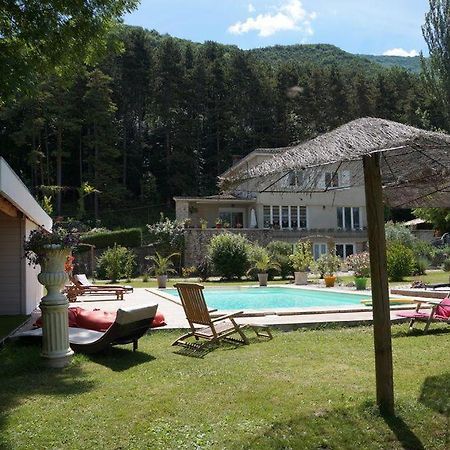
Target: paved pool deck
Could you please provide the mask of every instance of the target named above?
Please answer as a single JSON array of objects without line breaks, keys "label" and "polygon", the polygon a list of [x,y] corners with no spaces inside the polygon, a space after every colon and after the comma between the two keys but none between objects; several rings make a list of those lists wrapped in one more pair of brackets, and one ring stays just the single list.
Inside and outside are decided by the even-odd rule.
[{"label": "paved pool deck", "polygon": [[[251,312],[246,311],[243,317],[237,318],[238,322],[269,326],[286,330],[295,329],[303,327],[315,327],[327,324],[338,324],[346,326],[365,324],[372,324],[373,320],[372,309],[362,306],[341,307],[332,309],[328,308],[278,309],[276,312],[272,310]],[[170,296],[166,291],[157,289],[136,288],[133,293],[126,294],[123,300],[117,300],[112,296],[80,296],[76,302],[71,303],[70,307],[79,307],[90,310],[99,309],[107,311],[115,311],[122,306],[128,306],[132,305],[141,306],[157,303],[159,312],[164,315],[167,325],[158,329],[183,329],[189,327],[182,307],[175,298]],[[391,309],[391,321],[400,322],[407,320],[396,315],[399,311],[411,310],[414,306],[402,305]],[[38,308],[33,314],[25,329],[30,327],[41,313]],[[335,289],[336,292],[350,292],[355,294],[354,290]],[[301,287],[305,289],[322,289],[315,287]],[[221,315],[220,310],[212,315]],[[370,290],[363,293],[370,294]],[[333,292],[329,288],[327,292]]]}]

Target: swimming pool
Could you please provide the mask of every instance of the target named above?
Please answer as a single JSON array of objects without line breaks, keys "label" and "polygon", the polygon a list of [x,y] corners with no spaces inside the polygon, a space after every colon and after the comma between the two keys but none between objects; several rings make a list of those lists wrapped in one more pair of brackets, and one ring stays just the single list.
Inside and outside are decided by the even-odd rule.
[{"label": "swimming pool", "polygon": [[[365,294],[356,294],[341,292],[297,288],[275,287],[236,287],[234,288],[207,288],[203,291],[207,303],[209,307],[221,310],[253,310],[291,308],[319,308],[347,306],[358,306],[365,307],[361,303],[362,299],[370,299],[372,296]],[[178,293],[176,289],[167,289],[166,292],[178,298]]]}]

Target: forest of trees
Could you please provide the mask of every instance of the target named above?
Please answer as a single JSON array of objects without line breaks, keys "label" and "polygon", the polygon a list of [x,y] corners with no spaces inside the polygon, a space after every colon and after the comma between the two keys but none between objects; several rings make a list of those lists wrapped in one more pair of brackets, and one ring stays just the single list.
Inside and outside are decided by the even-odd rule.
[{"label": "forest of trees", "polygon": [[207,195],[217,191],[216,177],[230,165],[233,155],[244,155],[258,147],[284,146],[297,143],[358,117],[377,116],[421,127],[447,129],[436,99],[426,93],[421,76],[399,68],[368,70],[365,65],[343,64],[339,58],[326,65],[303,61],[272,65],[255,53],[211,42],[197,44],[139,28],[121,25],[112,35],[121,45],[112,45],[100,62],[94,66],[81,64],[71,77],[54,75],[41,81],[34,95],[19,96],[0,109],[0,153],[19,174],[36,196],[58,215],[101,220],[106,226],[141,225],[159,217],[159,211],[173,212],[173,195]]}]

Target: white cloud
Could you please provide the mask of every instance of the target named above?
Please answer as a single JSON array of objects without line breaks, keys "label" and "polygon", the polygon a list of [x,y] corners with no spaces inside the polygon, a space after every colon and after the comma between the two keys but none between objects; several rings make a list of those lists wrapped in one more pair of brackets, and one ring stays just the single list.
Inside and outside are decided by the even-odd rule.
[{"label": "white cloud", "polygon": [[411,57],[418,56],[419,54],[418,50],[413,49],[409,51],[405,50],[401,48],[393,48],[395,49],[391,49],[384,52],[383,55],[388,56],[394,56]]},{"label": "white cloud", "polygon": [[316,12],[306,12],[303,6],[301,0],[288,0],[277,8],[274,13],[259,14],[255,17],[249,17],[244,21],[235,23],[228,28],[228,31],[233,34],[243,34],[252,31],[257,31],[260,36],[265,37],[270,36],[279,31],[296,30],[302,32],[305,36],[309,36],[313,34],[313,30],[310,22],[316,18]]},{"label": "white cloud", "polygon": [[249,3],[248,6],[248,12],[250,12],[251,13],[255,11],[255,8],[253,4]]}]

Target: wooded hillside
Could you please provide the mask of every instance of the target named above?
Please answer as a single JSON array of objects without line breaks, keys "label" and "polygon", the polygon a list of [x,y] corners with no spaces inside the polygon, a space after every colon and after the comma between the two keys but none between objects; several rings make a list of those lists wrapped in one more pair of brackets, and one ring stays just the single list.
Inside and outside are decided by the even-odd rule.
[{"label": "wooded hillside", "polygon": [[358,117],[376,116],[425,127],[443,127],[438,110],[425,95],[417,75],[398,68],[385,69],[355,56],[331,57],[329,46],[323,46],[323,55],[315,61],[284,62],[282,53],[278,65],[269,64],[260,50],[248,52],[211,42],[197,44],[134,27],[122,26],[114,35],[122,44],[122,51],[110,50],[98,66],[80,66],[73,79],[53,77],[42,81],[36,95],[19,97],[0,111],[0,152],[41,200],[53,208],[55,214],[100,219],[106,226],[141,225],[157,218],[160,211],[172,212],[174,195],[206,195],[216,192],[216,177],[231,164],[232,155],[244,155],[258,147],[284,146],[297,143]]}]

